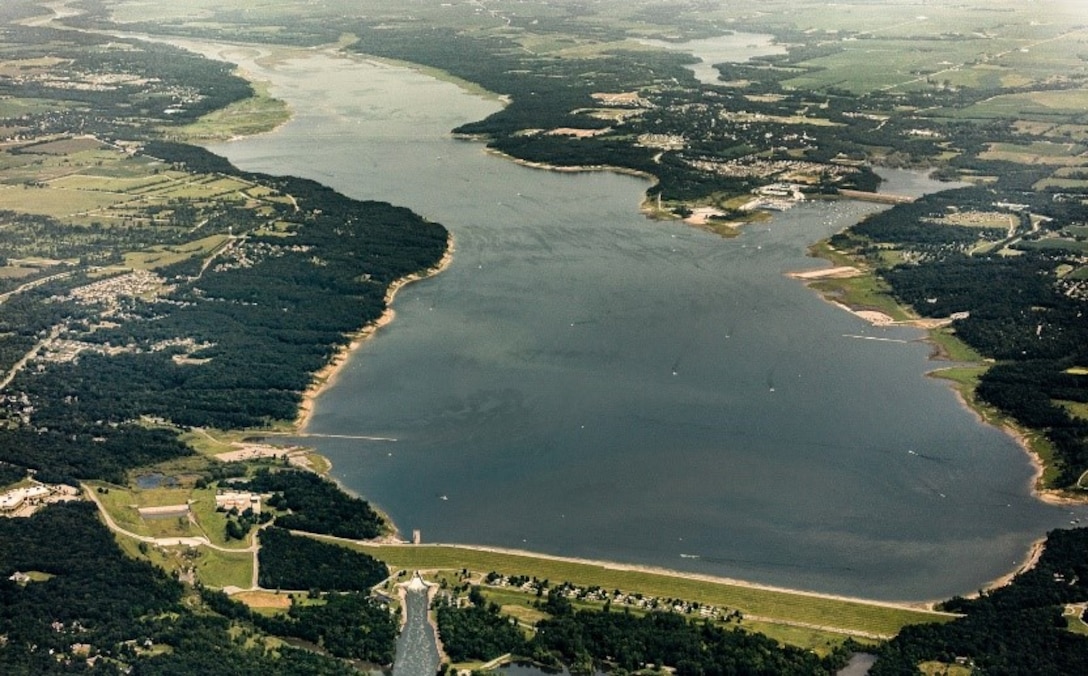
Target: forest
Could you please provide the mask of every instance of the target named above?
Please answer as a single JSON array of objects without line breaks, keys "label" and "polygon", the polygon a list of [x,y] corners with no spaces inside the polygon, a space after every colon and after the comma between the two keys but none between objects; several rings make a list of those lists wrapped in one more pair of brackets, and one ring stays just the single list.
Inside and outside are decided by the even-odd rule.
[{"label": "forest", "polygon": [[444,650],[451,661],[455,663],[475,660],[488,661],[508,653],[529,655],[526,641],[515,621],[501,613],[498,606],[485,600],[478,588],[472,587],[468,597],[470,605],[459,607],[448,602],[440,602],[435,609],[435,619]]},{"label": "forest", "polygon": [[304,601],[293,594],[287,613],[270,615],[252,611],[248,606],[232,599],[222,591],[200,588],[201,599],[211,610],[229,619],[249,623],[263,631],[276,636],[297,638],[317,646],[336,657],[381,665],[391,664],[394,656],[393,650],[398,631],[397,623],[389,608],[365,594],[353,593],[340,593],[321,595],[310,591]]},{"label": "forest", "polygon": [[382,533],[383,521],[366,500],[353,497],[344,492],[333,482],[310,472],[289,470],[273,471],[262,468],[247,482],[235,486],[259,493],[272,493],[266,504],[274,509],[290,511],[277,517],[276,524],[283,528],[354,539],[367,539],[376,537]]},{"label": "forest", "polygon": [[1065,605],[1088,601],[1088,563],[1084,554],[1088,545],[1088,529],[1051,531],[1048,535],[1044,551],[1037,565],[1016,577],[1011,584],[985,593],[974,599],[955,598],[944,603],[945,610],[965,614],[963,618],[941,625],[919,625],[908,627],[879,650],[880,659],[870,672],[874,676],[886,676],[917,673],[917,663],[931,660],[953,665],[957,657],[967,658],[979,673],[1010,674],[1073,674],[1082,672],[1088,649],[1088,636],[1067,630],[1067,619],[1064,615]]},{"label": "forest", "polygon": [[[124,309],[128,320],[113,327],[81,332],[77,320],[90,315],[90,308],[72,303],[41,303],[58,289],[45,285],[0,306],[0,326],[7,325],[27,343],[55,324],[68,323],[68,337],[99,345],[128,345],[123,353],[110,355],[90,353],[40,371],[21,371],[10,388],[24,395],[32,411],[31,424],[0,430],[10,441],[0,451],[1,460],[45,471],[60,479],[117,478],[122,470],[189,452],[163,431],[136,430],[129,423],[143,416],[154,416],[182,426],[258,427],[295,417],[302,392],[309,386],[312,376],[359,329],[385,312],[385,292],[392,281],[435,265],[446,250],[446,230],[403,209],[383,203],[354,201],[311,181],[244,174],[246,178],[293,196],[298,207],[281,201],[279,216],[293,223],[291,239],[251,232],[267,221],[250,210],[239,211],[236,232],[249,232],[217,267],[198,275],[200,260],[182,262],[159,272],[174,285],[174,292],[154,299],[129,298]],[[242,174],[204,150],[159,142],[146,147],[167,161],[222,173]],[[201,363],[183,363],[173,358],[184,348],[154,349],[155,344],[185,338],[208,346],[193,354]],[[138,448],[129,442],[131,434],[156,442]],[[97,439],[97,446],[79,442],[80,435]]]},{"label": "forest", "polygon": [[[152,565],[123,554],[89,502],[53,506],[27,519],[0,519],[0,637],[0,670],[7,674],[52,674],[93,672],[108,674],[165,674],[197,673],[331,675],[355,673],[341,662],[306,651],[283,647],[271,651],[260,642],[250,647],[232,637],[230,620],[222,616],[194,610],[182,585]],[[28,573],[29,581],[20,583],[9,579],[16,572]]]},{"label": "forest", "polygon": [[486,660],[510,653],[550,666],[567,665],[573,673],[592,673],[613,668],[625,673],[664,668],[680,676],[703,674],[800,675],[835,674],[849,659],[850,647],[838,648],[822,659],[810,651],[784,646],[764,636],[737,628],[730,629],[709,621],[694,621],[676,614],[656,611],[644,614],[609,610],[577,610],[554,587],[537,607],[550,616],[535,623],[532,638],[525,639],[513,623],[475,587],[470,590],[467,605],[440,604],[436,610],[440,636],[452,661]]},{"label": "forest", "polygon": [[259,572],[259,584],[262,588],[271,589],[334,591],[366,591],[389,576],[389,571],[385,564],[364,553],[354,551],[344,547],[293,534],[283,528],[274,526],[260,530]]}]

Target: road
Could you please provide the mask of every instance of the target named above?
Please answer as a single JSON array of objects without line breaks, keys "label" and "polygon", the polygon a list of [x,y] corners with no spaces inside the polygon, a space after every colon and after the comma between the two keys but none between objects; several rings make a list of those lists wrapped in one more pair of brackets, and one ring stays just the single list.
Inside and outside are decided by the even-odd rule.
[{"label": "road", "polygon": [[41,349],[56,339],[60,333],[66,326],[62,324],[53,327],[48,337],[42,339],[18,361],[16,362],[0,382],[0,391],[7,387],[15,377],[21,369],[23,369],[30,360],[37,356]]},{"label": "road", "polygon": [[76,271],[67,271],[40,278],[23,284],[10,291],[0,294],[0,303],[6,302],[11,296],[19,294],[55,280],[65,278],[73,275]]},{"label": "road", "polygon": [[185,537],[159,538],[137,534],[122,527],[115,522],[98,497],[95,490],[85,484],[80,483],[84,493],[97,507],[106,525],[111,531],[142,542],[164,547],[182,546],[195,547],[207,547],[214,550],[229,553],[239,553],[248,552],[252,554],[253,559],[251,585],[249,589],[239,591],[255,591],[260,590],[258,583],[259,567],[259,554],[258,531],[272,523],[264,524],[250,535],[250,545],[245,548],[229,548],[214,544],[205,536]]}]

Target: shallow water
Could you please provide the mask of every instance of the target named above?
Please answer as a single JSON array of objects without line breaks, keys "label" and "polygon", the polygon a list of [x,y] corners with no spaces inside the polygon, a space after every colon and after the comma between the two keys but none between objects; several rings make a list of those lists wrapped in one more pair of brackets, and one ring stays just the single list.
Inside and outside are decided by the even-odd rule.
[{"label": "shallow water", "polygon": [[[356,352],[336,382],[318,399],[310,433],[389,436],[397,442],[310,439],[333,463],[336,477],[386,510],[404,533],[421,528],[425,541],[478,543],[689,570],[791,587],[887,599],[931,599],[974,590],[1022,561],[1031,541],[1070,519],[1067,511],[1043,505],[1029,496],[1030,463],[1009,436],[978,423],[943,383],[926,377],[929,350],[914,328],[874,328],[825,302],[783,272],[822,265],[805,257],[805,246],[854,222],[879,206],[847,202],[801,205],[728,241],[680,224],[647,221],[636,212],[645,181],[607,173],[567,174],[528,169],[485,153],[479,144],[452,140],[446,130],[489,113],[496,105],[406,69],[315,54],[266,68],[236,51],[244,66],[295,107],[298,116],[276,133],[213,147],[244,169],[313,177],[353,197],[391,200],[447,225],[457,239],[454,263],[443,275],[402,289],[395,304],[398,319]],[[890,193],[936,188],[918,175],[891,171]]]},{"label": "shallow water", "polygon": [[769,34],[759,34],[738,32],[717,37],[675,42],[660,40],[639,40],[644,44],[669,50],[689,53],[700,59],[700,62],[686,66],[692,71],[699,82],[706,84],[721,84],[720,73],[714,66],[723,63],[745,61],[752,57],[787,53],[785,47],[774,44],[774,36]]},{"label": "shallow water", "polygon": [[435,640],[434,629],[428,621],[428,599],[426,590],[408,589],[405,593],[405,604],[406,620],[398,639],[392,676],[429,676],[436,673],[440,662]]}]

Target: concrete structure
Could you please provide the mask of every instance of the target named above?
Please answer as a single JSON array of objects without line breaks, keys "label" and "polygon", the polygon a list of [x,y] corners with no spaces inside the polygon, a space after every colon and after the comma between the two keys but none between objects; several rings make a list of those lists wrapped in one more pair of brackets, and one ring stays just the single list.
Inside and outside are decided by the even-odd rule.
[{"label": "concrete structure", "polygon": [[15,511],[28,501],[48,496],[51,491],[44,486],[37,485],[21,488],[8,491],[0,495],[0,512],[6,513]]},{"label": "concrete structure", "polygon": [[145,519],[155,519],[179,517],[187,517],[189,514],[189,503],[184,504],[170,505],[151,507],[138,508],[138,512],[141,517]]},{"label": "concrete structure", "polygon": [[261,496],[256,493],[241,491],[223,491],[216,494],[216,508],[228,511],[235,509],[240,513],[250,509],[256,514],[261,513]]}]

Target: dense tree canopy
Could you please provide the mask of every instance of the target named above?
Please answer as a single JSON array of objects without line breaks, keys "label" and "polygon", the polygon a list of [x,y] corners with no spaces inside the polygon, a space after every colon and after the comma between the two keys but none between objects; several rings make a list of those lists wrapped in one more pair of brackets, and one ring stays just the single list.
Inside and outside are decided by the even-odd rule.
[{"label": "dense tree canopy", "polygon": [[1082,673],[1088,651],[1088,637],[1068,631],[1063,614],[1064,604],[1085,602],[1088,596],[1088,529],[1052,531],[1048,536],[1044,553],[1034,568],[1017,576],[1012,583],[971,600],[957,598],[945,603],[946,609],[967,614],[964,618],[945,624],[908,626],[879,651],[880,659],[870,673],[879,676],[917,673],[916,665],[924,661],[955,662],[957,657],[970,660],[981,673],[1020,675]]},{"label": "dense tree canopy", "polygon": [[366,591],[389,576],[389,571],[385,564],[364,553],[305,537],[293,535],[283,528],[271,527],[262,530],[259,535],[261,547],[259,554],[260,586],[271,589],[338,591]]},{"label": "dense tree canopy", "polygon": [[249,489],[261,493],[274,493],[268,501],[269,506],[291,512],[277,517],[276,524],[284,528],[356,539],[374,538],[382,533],[383,520],[366,501],[348,495],[333,482],[309,472],[299,471],[270,471],[262,468],[246,485]]}]

